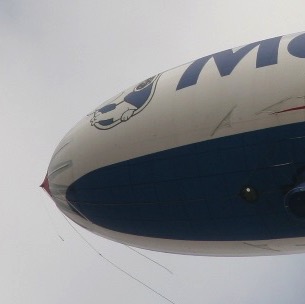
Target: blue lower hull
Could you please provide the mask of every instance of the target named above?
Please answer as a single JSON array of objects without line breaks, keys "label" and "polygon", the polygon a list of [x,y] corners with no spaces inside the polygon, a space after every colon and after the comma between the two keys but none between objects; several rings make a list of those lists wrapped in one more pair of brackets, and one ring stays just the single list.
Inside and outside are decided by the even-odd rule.
[{"label": "blue lower hull", "polygon": [[[305,122],[262,130],[206,141],[148,155],[98,169],[85,175],[72,184],[67,190],[66,197],[80,213],[96,224],[109,229],[130,234],[160,238],[185,240],[228,241],[257,240],[305,236],[305,220],[296,219],[288,213],[284,203],[285,194],[296,185],[305,171]],[[257,192],[257,200],[250,202],[241,197],[240,193],[247,185]]]}]

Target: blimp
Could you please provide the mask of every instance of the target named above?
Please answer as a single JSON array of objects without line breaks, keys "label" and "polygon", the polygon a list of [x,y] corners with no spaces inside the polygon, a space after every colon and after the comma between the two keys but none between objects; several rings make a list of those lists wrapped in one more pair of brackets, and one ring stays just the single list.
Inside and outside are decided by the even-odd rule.
[{"label": "blimp", "polygon": [[251,256],[305,253],[305,32],[291,35],[280,36],[212,54],[158,74],[134,85],[98,106],[77,123],[64,137],[55,150],[42,185],[63,214],[82,227],[105,238],[131,246],[145,249],[177,254],[219,256]]}]

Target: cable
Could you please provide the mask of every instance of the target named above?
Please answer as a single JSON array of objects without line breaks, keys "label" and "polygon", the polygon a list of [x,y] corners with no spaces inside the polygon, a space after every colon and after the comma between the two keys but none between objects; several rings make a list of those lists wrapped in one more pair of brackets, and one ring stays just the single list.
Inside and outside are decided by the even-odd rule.
[{"label": "cable", "polygon": [[126,275],[130,278],[137,282],[151,291],[159,296],[165,300],[170,303],[175,304],[175,302],[174,302],[157,291],[145,283],[133,276],[123,269],[111,261],[103,255],[87,240],[85,238],[72,224],[63,213],[62,214],[64,218],[72,229],[76,232],[81,239],[94,251],[106,261],[110,264],[115,268]]}]

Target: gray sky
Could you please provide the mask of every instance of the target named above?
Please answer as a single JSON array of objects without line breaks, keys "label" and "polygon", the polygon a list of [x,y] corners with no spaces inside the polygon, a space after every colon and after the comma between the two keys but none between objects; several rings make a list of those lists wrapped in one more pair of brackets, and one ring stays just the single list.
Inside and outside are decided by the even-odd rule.
[{"label": "gray sky", "polygon": [[[0,92],[1,118],[0,136],[2,143],[0,154],[1,165],[0,240],[0,303],[28,304],[85,303],[116,303],[151,304],[167,302],[107,264],[77,236],[48,197],[38,186],[42,181],[52,154],[59,141],[76,122],[99,104],[127,87],[159,72],[211,53],[262,39],[305,30],[304,1],[258,0],[254,1],[236,0],[200,0],[131,0],[127,1],[109,0],[0,0]],[[290,256],[247,258],[220,258],[181,256],[145,251],[141,252],[167,266],[173,271],[172,275],[123,246],[103,239],[78,228],[88,240],[109,259],[136,277],[177,303],[273,303],[304,303],[305,254]],[[64,241],[59,240],[58,233],[63,237]]]}]

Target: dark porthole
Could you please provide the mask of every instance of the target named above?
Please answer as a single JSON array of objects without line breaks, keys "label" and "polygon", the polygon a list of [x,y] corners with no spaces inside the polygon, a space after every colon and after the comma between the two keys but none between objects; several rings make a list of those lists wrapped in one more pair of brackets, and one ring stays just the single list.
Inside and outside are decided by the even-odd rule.
[{"label": "dark porthole", "polygon": [[296,217],[301,219],[305,219],[305,192],[303,187],[296,187],[296,188],[292,190],[286,195],[285,202],[287,210],[291,213]]},{"label": "dark porthole", "polygon": [[250,186],[246,186],[241,189],[240,194],[241,198],[248,202],[254,203],[253,202],[257,201],[258,197],[258,193],[257,192],[253,187]]}]

